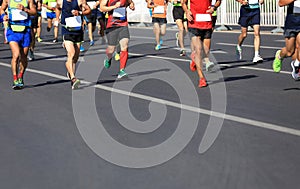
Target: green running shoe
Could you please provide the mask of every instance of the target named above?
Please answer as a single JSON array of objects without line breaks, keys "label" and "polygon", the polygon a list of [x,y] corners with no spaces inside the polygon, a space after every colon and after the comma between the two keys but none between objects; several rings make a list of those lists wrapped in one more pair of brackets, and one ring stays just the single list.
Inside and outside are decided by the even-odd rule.
[{"label": "green running shoe", "polygon": [[104,67],[108,69],[109,67],[110,69],[111,63],[111,59],[108,59],[107,56],[104,60]]},{"label": "green running shoe", "polygon": [[20,89],[18,80],[14,80],[13,83],[12,87],[15,91],[16,90]]},{"label": "green running shoe", "polygon": [[124,71],[126,70],[122,69],[118,72],[118,74],[117,78],[120,79],[124,77],[127,77],[129,75]]},{"label": "green running shoe", "polygon": [[18,86],[21,88],[25,87],[24,86],[24,82],[22,78],[18,78]]},{"label": "green running shoe", "polygon": [[273,62],[273,71],[277,73],[279,73],[281,71],[282,63],[283,58],[279,58],[280,56],[280,54],[281,50],[278,50],[275,55],[275,58]]}]

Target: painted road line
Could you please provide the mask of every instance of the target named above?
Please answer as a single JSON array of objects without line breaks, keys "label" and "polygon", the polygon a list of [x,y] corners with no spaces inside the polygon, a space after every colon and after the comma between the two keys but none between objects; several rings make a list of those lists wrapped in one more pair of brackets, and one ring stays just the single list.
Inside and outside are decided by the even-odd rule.
[{"label": "painted road line", "polygon": [[[261,49],[272,49],[275,50],[280,49],[284,46],[279,47],[275,47],[265,46],[260,46]],[[218,45],[232,46],[236,46],[238,44],[226,43],[215,43]],[[254,46],[252,45],[242,45],[242,47],[249,47],[254,48]]]},{"label": "painted road line", "polygon": [[[103,85],[98,84],[93,86],[94,87],[111,92],[112,92],[137,98],[144,100],[151,101],[162,104],[189,111],[216,117],[248,125],[260,128],[266,129],[283,133],[298,136],[300,136],[300,130],[293,129],[278,125],[264,122],[260,121],[253,120],[241,117],[228,114],[225,114],[205,109],[191,106],[178,103],[149,96],[136,93],[128,91],[118,89]],[[67,77],[43,71],[41,71],[33,69],[27,69],[28,72],[30,72],[59,79],[67,79]],[[0,65],[5,67],[9,67],[10,69],[10,64],[2,63],[0,61]],[[90,85],[93,83],[86,81],[82,80],[82,84]]]}]

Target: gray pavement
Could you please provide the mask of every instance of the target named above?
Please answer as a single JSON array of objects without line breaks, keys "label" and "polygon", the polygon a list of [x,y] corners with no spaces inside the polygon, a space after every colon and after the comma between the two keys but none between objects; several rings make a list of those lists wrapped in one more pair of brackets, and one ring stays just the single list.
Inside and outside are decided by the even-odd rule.
[{"label": "gray pavement", "polygon": [[[50,189],[81,188],[96,189],[100,188],[115,189],[121,188],[132,189],[182,188],[197,189],[237,189],[260,188],[267,189],[297,188],[299,184],[300,142],[299,96],[300,82],[295,82],[290,75],[290,59],[285,59],[282,72],[278,74],[272,73],[272,63],[275,52],[285,44],[282,35],[262,34],[261,53],[265,63],[255,65],[251,63],[253,55],[253,37],[250,33],[244,44],[242,61],[235,61],[235,45],[238,33],[234,32],[214,32],[213,37],[211,58],[217,63],[214,73],[205,73],[210,84],[208,88],[201,89],[197,88],[197,75],[189,70],[189,57],[180,57],[175,42],[175,30],[168,30],[162,50],[154,51],[154,40],[151,28],[140,28],[130,27],[131,38],[127,71],[130,78],[122,80],[115,80],[119,62],[114,61],[109,71],[103,68],[105,46],[99,39],[92,48],[85,42],[86,51],[82,53],[76,75],[83,81],[79,90],[72,91],[64,68],[65,52],[60,43],[52,44],[52,36],[48,33],[43,33],[44,42],[37,44],[35,61],[30,62],[25,78],[26,89],[15,91],[11,89],[10,52],[8,45],[0,44],[0,151],[0,188],[11,189]],[[187,47],[190,42],[186,36]],[[1,34],[0,41],[4,40]]]}]

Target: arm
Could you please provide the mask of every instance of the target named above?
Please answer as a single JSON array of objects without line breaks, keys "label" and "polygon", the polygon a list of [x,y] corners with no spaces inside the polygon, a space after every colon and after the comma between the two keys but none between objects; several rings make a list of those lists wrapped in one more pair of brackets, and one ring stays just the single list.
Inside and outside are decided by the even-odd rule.
[{"label": "arm", "polygon": [[288,5],[291,3],[295,1],[296,0],[279,0],[278,4],[280,7]]},{"label": "arm", "polygon": [[8,5],[8,4],[7,0],[3,0],[0,10],[0,22],[7,21],[8,19],[7,14],[6,16],[5,10],[7,9]]},{"label": "arm", "polygon": [[82,15],[86,15],[91,14],[91,9],[88,5],[85,0],[83,0],[81,6],[82,11]]},{"label": "arm", "polygon": [[246,0],[235,0],[238,2],[243,5],[248,5],[248,1]]},{"label": "arm", "polygon": [[192,13],[188,8],[186,2],[187,4],[187,0],[181,0],[181,4],[184,11],[188,20],[188,21],[192,21],[193,19]]},{"label": "arm", "polygon": [[103,12],[108,12],[120,7],[120,2],[117,2],[115,5],[111,6],[107,6],[107,4],[108,0],[101,0],[100,5],[100,11]]},{"label": "arm", "polygon": [[57,23],[57,26],[60,21],[59,20],[61,13],[62,1],[61,0],[57,0],[57,3],[55,11],[56,14],[55,23]]},{"label": "arm", "polygon": [[37,14],[36,10],[36,6],[34,5],[33,0],[28,0],[28,6],[29,8],[24,7],[22,4],[18,4],[17,8],[29,14],[30,15],[35,15]]}]

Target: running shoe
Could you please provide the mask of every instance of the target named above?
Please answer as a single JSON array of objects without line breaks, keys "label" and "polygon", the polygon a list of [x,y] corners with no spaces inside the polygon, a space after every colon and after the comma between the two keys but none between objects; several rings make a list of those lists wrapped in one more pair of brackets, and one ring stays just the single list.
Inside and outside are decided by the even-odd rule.
[{"label": "running shoe", "polygon": [[160,45],[164,44],[163,43],[163,41],[161,37],[160,39]]},{"label": "running shoe", "polygon": [[291,65],[293,72],[292,70],[291,74],[294,80],[298,81],[299,79],[300,81],[300,79],[299,65],[297,66],[294,65],[294,63],[296,61],[293,61],[292,60]]},{"label": "running shoe", "polygon": [[253,59],[253,63],[256,63],[254,64],[258,63],[262,63],[263,62],[263,58],[259,55],[255,56]]},{"label": "running shoe", "polygon": [[53,43],[57,43],[58,41],[58,39],[56,38],[54,38]]},{"label": "running shoe", "polygon": [[126,70],[122,69],[118,72],[118,74],[117,78],[120,79],[124,77],[127,77],[129,75],[124,71]]},{"label": "running shoe", "polygon": [[211,72],[214,66],[214,63],[209,61],[206,63],[206,70],[207,72]]},{"label": "running shoe", "polygon": [[75,77],[71,80],[72,89],[75,90],[73,89],[78,89],[80,84],[80,80]]},{"label": "running shoe", "polygon": [[107,56],[104,60],[104,67],[108,69],[109,67],[110,69],[111,63],[111,59],[108,59]]},{"label": "running shoe", "polygon": [[198,87],[201,88],[209,86],[208,85],[205,78],[200,78]]},{"label": "running shoe", "polygon": [[37,37],[37,41],[40,42],[44,41],[39,37]]},{"label": "running shoe", "polygon": [[22,78],[18,78],[18,84],[19,88],[23,88],[24,86],[24,82]]},{"label": "running shoe", "polygon": [[186,55],[186,51],[185,50],[181,50],[180,52],[180,56],[185,56]]},{"label": "running shoe", "polygon": [[177,31],[175,35],[176,37],[176,46],[179,47],[179,41],[178,37],[178,33]]},{"label": "running shoe", "polygon": [[155,51],[156,49],[157,51],[161,49],[161,45],[156,45],[155,47]]},{"label": "running shoe", "polygon": [[192,72],[196,71],[196,65],[194,61],[191,61],[190,64],[190,69]]},{"label": "running shoe", "polygon": [[36,59],[34,57],[34,54],[32,50],[30,49],[29,48],[28,55],[28,60],[32,61],[32,60]]},{"label": "running shoe", "polygon": [[237,60],[242,60],[242,51],[241,47],[237,45],[236,48],[236,54]]},{"label": "running shoe", "polygon": [[94,45],[94,41],[92,39],[90,42],[90,46],[93,46]]},{"label": "running shoe", "polygon": [[15,90],[20,89],[18,80],[14,80],[13,83],[12,88]]},{"label": "running shoe", "polygon": [[84,45],[80,45],[80,52],[84,52],[85,50],[83,46]]},{"label": "running shoe", "polygon": [[275,58],[273,62],[273,71],[277,73],[279,73],[281,71],[282,63],[283,58],[279,58],[281,50],[278,50],[275,55]]},{"label": "running shoe", "polygon": [[120,54],[116,52],[115,51],[114,56],[115,60],[118,61],[120,60]]}]

